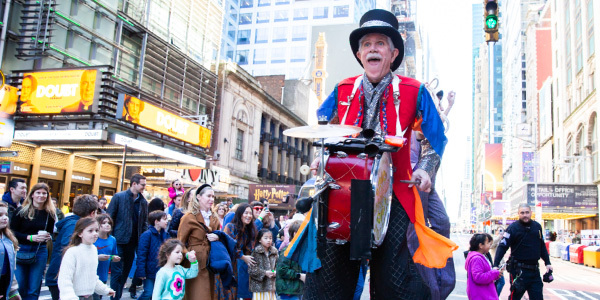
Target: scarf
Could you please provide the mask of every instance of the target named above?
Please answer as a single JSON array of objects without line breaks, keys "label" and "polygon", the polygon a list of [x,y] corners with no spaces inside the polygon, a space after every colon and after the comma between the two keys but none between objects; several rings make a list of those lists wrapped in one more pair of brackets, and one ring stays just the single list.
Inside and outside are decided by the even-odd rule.
[{"label": "scarf", "polygon": [[200,211],[202,215],[206,226],[208,227],[210,224],[210,217],[212,214],[213,213],[209,210],[207,211]]},{"label": "scarf", "polygon": [[[364,129],[371,129],[375,131],[376,135],[382,136],[383,134],[380,121],[380,100],[386,88],[388,87],[392,80],[392,73],[388,72],[376,86],[367,80],[363,80],[362,84],[364,96],[364,101],[365,115],[363,119],[363,123],[361,127]],[[366,73],[363,78],[367,78]]]}]

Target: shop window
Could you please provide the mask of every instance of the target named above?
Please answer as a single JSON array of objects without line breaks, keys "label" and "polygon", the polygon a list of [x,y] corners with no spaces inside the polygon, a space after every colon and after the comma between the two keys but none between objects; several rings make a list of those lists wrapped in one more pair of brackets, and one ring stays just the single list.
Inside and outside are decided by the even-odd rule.
[{"label": "shop window", "polygon": [[243,149],[244,135],[244,131],[243,131],[240,129],[238,129],[237,132],[236,144],[235,153],[235,158],[239,160],[242,160],[243,158]]}]

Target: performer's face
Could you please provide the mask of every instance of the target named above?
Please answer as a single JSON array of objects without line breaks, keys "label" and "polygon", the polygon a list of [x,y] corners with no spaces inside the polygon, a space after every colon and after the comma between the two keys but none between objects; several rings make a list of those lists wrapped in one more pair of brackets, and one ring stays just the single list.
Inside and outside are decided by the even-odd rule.
[{"label": "performer's face", "polygon": [[356,54],[362,64],[368,79],[372,83],[378,83],[385,75],[391,71],[391,65],[399,53],[398,49],[391,50],[387,35],[380,34],[378,33],[372,33],[364,36],[362,40],[359,50]]}]

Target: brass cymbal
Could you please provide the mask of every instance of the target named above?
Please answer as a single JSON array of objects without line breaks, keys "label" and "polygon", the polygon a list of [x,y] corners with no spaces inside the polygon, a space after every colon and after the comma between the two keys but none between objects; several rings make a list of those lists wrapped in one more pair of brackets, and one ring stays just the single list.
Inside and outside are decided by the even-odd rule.
[{"label": "brass cymbal", "polygon": [[323,125],[311,125],[299,127],[291,128],[284,131],[283,132],[284,135],[298,138],[322,138],[337,137],[348,136],[362,131],[361,127],[347,125],[329,124]]}]

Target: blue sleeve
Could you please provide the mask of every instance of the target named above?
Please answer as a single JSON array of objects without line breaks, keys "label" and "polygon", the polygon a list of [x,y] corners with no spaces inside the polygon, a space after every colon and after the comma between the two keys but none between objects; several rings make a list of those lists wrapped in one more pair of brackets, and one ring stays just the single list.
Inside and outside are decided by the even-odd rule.
[{"label": "blue sleeve", "polygon": [[149,250],[150,245],[151,233],[149,232],[144,232],[140,238],[137,251],[137,255],[136,266],[135,277],[139,278],[146,277],[146,267],[147,257]]},{"label": "blue sleeve", "polygon": [[263,224],[261,220],[257,219],[255,219],[255,223],[257,230],[258,231],[259,231],[263,228]]},{"label": "blue sleeve", "polygon": [[330,121],[333,117],[334,116],[336,111],[337,111],[337,83],[335,87],[335,88],[323,102],[319,108],[317,110],[317,119],[320,121]]},{"label": "blue sleeve", "polygon": [[118,250],[116,240],[113,236],[109,236],[110,238],[110,239],[112,246],[111,245],[112,249],[111,255],[118,255]]},{"label": "blue sleeve", "polygon": [[417,104],[418,113],[422,118],[421,129],[424,135],[440,158],[442,158],[445,147],[447,143],[447,139],[444,132],[445,128],[429,92],[427,90],[423,84],[421,84]]},{"label": "blue sleeve", "polygon": [[61,232],[59,234],[61,249],[65,249],[68,245],[75,228],[76,222],[75,224],[74,222],[62,228]]}]

